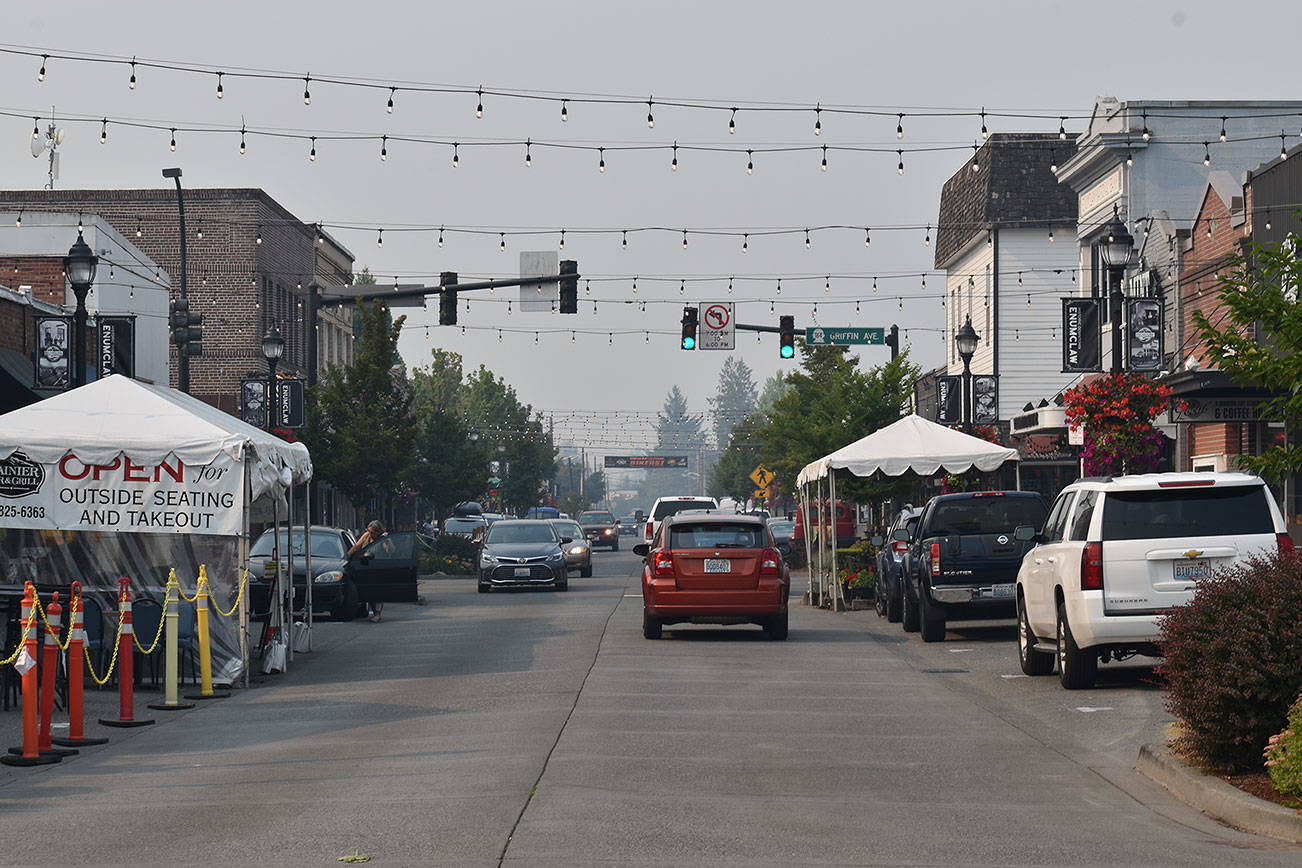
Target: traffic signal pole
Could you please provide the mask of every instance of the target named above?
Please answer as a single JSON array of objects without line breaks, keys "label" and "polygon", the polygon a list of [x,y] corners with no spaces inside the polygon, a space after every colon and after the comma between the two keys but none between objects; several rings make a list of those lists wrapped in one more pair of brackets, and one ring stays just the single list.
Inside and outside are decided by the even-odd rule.
[{"label": "traffic signal pole", "polygon": [[[164,168],[162,173],[165,178],[173,178],[176,187],[179,217],[180,253],[181,275],[180,298],[186,300],[188,308],[187,255],[187,235],[185,227],[183,196],[181,182],[181,168]],[[189,347],[186,343],[177,346],[178,360],[178,389],[188,394],[190,386]]]}]

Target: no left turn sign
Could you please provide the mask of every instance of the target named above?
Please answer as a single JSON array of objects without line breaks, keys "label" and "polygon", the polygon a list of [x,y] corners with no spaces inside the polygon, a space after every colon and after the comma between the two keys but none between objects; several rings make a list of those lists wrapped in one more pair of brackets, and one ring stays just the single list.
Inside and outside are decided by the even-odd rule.
[{"label": "no left turn sign", "polygon": [[704,302],[699,304],[699,321],[701,326],[697,349],[731,350],[735,349],[735,333],[734,306],[732,302],[718,303]]}]

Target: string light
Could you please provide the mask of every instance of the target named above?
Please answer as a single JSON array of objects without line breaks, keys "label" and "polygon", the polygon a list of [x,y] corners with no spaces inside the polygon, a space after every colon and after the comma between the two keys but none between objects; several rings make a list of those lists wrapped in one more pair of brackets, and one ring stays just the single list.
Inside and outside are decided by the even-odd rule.
[{"label": "string light", "polygon": [[599,173],[604,173],[606,169],[606,165],[604,159],[604,146],[599,149],[599,160],[598,169]]},{"label": "string light", "polygon": [[39,126],[39,117],[34,117],[34,126],[32,134],[32,139],[34,140],[38,139],[40,135]]},{"label": "string light", "polygon": [[105,144],[107,139],[107,120],[106,118],[102,120],[102,127],[100,141],[101,144]]},{"label": "string light", "polygon": [[383,248],[383,229],[379,229],[377,239],[377,248]]},{"label": "string light", "polygon": [[822,131],[821,122],[821,103],[816,105],[815,111],[816,119],[814,127],[814,136],[820,136]]},{"label": "string light", "polygon": [[1265,227],[1267,231],[1271,230],[1271,222],[1270,209],[1267,209],[1266,214],[1266,218]]},{"label": "string light", "polygon": [[438,233],[437,240],[437,246],[441,249],[444,245],[443,226],[440,226]]},{"label": "string light", "polygon": [[748,251],[748,234],[743,234],[743,244],[741,248],[741,252],[745,255]]},{"label": "string light", "polygon": [[774,303],[771,299],[770,304],[770,314],[771,316],[774,312]]},{"label": "string light", "polygon": [[683,241],[682,244],[683,249],[688,249],[688,234],[685,228],[682,232]]},{"label": "string light", "polygon": [[782,294],[781,278],[777,278],[776,293],[778,295]]},{"label": "string light", "polygon": [[822,172],[826,172],[828,167],[827,154],[827,146],[823,144],[822,149],[822,158],[820,168]]},{"label": "string light", "polygon": [[380,157],[381,161],[387,161],[387,135],[383,135],[381,138],[381,142]]},{"label": "string light", "polygon": [[1207,142],[1203,142],[1205,151],[1204,155],[1203,164],[1206,167],[1210,166],[1210,155]]},{"label": "string light", "polygon": [[864,245],[866,248],[871,246],[870,228],[865,227],[865,234]]},{"label": "string light", "polygon": [[897,154],[899,158],[899,160],[897,168],[898,174],[902,176],[904,173],[903,150],[897,150]]},{"label": "string light", "polygon": [[[727,293],[732,294],[734,290],[733,287],[733,283],[734,277],[730,276],[728,280],[728,284]],[[1269,229],[1269,223],[1267,227]]]},{"label": "string light", "polygon": [[46,72],[46,66],[49,56],[44,54],[43,54],[40,68],[38,72],[38,81],[42,82],[45,80]]},{"label": "string light", "polygon": [[222,78],[223,79],[224,72],[216,72],[217,79],[216,94],[216,98],[220,100],[223,99],[224,93]]},{"label": "string light", "polygon": [[903,310],[902,297],[897,297],[898,303],[898,309],[902,311]]},{"label": "string light", "polygon": [[647,102],[648,108],[647,123],[648,127],[653,129],[655,125],[654,118],[652,113],[653,103],[653,99],[648,98]]},{"label": "string light", "polygon": [[627,234],[627,230],[622,230],[622,240],[621,245],[623,250],[627,251],[628,247]]},{"label": "string light", "polygon": [[239,148],[239,153],[243,156],[246,152],[246,127],[242,122],[241,131],[241,136]]},{"label": "string light", "polygon": [[1058,168],[1056,157],[1056,148],[1051,148],[1051,163],[1050,168],[1051,172],[1056,173]]},{"label": "string light", "polygon": [[525,166],[530,167],[532,166],[531,149],[531,139],[526,138],[526,143]]},{"label": "string light", "polygon": [[680,279],[680,296],[685,295],[685,279]]},{"label": "string light", "polygon": [[568,100],[562,100],[561,105],[560,118],[562,122],[568,122],[568,111],[567,106]]},{"label": "string light", "polygon": [[736,107],[732,107],[728,127],[729,134],[735,134],[736,130],[735,118],[738,110]]},{"label": "string light", "polygon": [[131,72],[128,85],[129,89],[134,90],[137,84],[136,69],[136,61],[134,56],[130,63]]},{"label": "string light", "polygon": [[678,145],[676,140],[672,146],[672,150],[671,171],[677,171],[678,167],[678,157],[677,159]]},{"label": "string light", "polygon": [[476,118],[482,118],[484,109],[483,104],[483,91],[482,86],[477,89],[478,102],[475,113]]},{"label": "string light", "polygon": [[746,168],[747,174],[753,174],[753,168],[754,170],[752,155],[752,150],[749,148],[746,152],[748,157],[747,170]]},{"label": "string light", "polygon": [[564,250],[565,246],[565,230],[561,228],[560,232],[558,248],[560,250]]},{"label": "string light", "polygon": [[1048,241],[1053,244],[1054,241],[1054,234],[1053,229],[1051,226],[1048,231]]},{"label": "string light", "polygon": [[931,242],[930,235],[930,227],[927,223],[926,230],[926,234],[924,240],[924,246],[929,247]]},{"label": "string light", "polygon": [[986,113],[984,107],[982,107],[980,112],[981,124],[981,135],[983,140],[988,139],[989,134],[986,122]]},{"label": "string light", "polygon": [[812,249],[812,243],[809,230],[807,227],[805,230],[805,245],[806,249]]},{"label": "string light", "polygon": [[872,291],[875,295],[878,291],[877,277],[875,275],[873,278]]},{"label": "string light", "polygon": [[83,221],[82,216],[79,212],[79,215],[77,227],[79,234],[82,234],[84,230],[83,227]]},{"label": "string light", "polygon": [[309,89],[310,85],[310,75],[304,77],[305,84],[305,88],[303,96],[304,104],[309,106],[311,103],[311,98]]},{"label": "string light", "polygon": [[856,315],[860,314],[860,302],[856,299],[855,306],[856,310],[855,308]]},{"label": "string light", "polygon": [[632,293],[636,295],[638,291],[637,288],[637,283],[638,277],[634,276],[632,280]]},{"label": "string light", "polygon": [[1068,118],[1064,116],[1060,118],[1060,128],[1058,132],[1058,136],[1059,140],[1066,140],[1067,136],[1065,128],[1065,120]]},{"label": "string light", "polygon": [[[20,209],[15,222],[15,226],[21,228],[22,224],[22,214],[24,209]],[[139,229],[136,235],[139,236]]]},{"label": "string light", "polygon": [[386,112],[392,115],[394,108],[394,99],[396,94],[397,88],[391,86],[389,90],[389,94],[386,106]]},{"label": "string light", "polygon": [[1227,141],[1226,123],[1227,117],[1222,115],[1221,120],[1222,121],[1219,136],[1219,140],[1223,143]]},{"label": "string light", "polygon": [[902,123],[904,117],[903,113],[898,114],[897,133],[897,138],[902,140],[904,132],[903,130]]},{"label": "string light", "polygon": [[1147,125],[1147,115],[1146,110],[1142,112],[1142,128],[1141,135],[1144,142],[1149,142],[1151,137],[1150,131]]},{"label": "string light", "polygon": [[316,151],[315,144],[316,138],[314,135],[311,139],[311,146],[309,156],[309,160],[314,162],[316,159]]},{"label": "string light", "polygon": [[171,151],[175,152],[177,145],[175,135],[176,131],[175,128],[171,128],[171,137],[169,146]]},{"label": "string light", "polygon": [[1285,142],[1285,135],[1283,131],[1281,131],[1281,144],[1280,159],[1287,159],[1287,152]]},{"label": "string light", "polygon": [[203,237],[203,218],[201,215],[197,223],[196,234],[196,238],[201,241]]},{"label": "string light", "polygon": [[459,143],[454,142],[453,147],[454,148],[452,160],[452,166],[454,169],[459,167]]},{"label": "string light", "polygon": [[1023,280],[1023,274],[1020,270],[1018,273],[1018,287],[1024,287]]},{"label": "string light", "polygon": [[499,248],[501,252],[505,252],[506,248],[505,241],[505,235],[502,231],[499,235],[500,241]]},{"label": "string light", "polygon": [[830,275],[825,275],[825,293],[830,293]]},{"label": "string light", "polygon": [[255,239],[255,244],[261,245],[263,241],[260,227],[258,227]]},{"label": "string light", "polygon": [[978,145],[974,142],[972,146],[973,151],[972,160],[972,165],[971,169],[975,174],[979,169],[979,158]]}]

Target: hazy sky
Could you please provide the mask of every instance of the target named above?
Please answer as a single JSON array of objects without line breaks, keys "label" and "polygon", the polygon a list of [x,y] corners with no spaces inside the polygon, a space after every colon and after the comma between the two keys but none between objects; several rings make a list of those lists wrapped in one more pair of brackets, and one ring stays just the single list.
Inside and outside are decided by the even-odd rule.
[{"label": "hazy sky", "polygon": [[[1043,114],[1045,120],[988,119],[991,131],[1055,130],[1061,114],[1079,131],[1098,94],[1127,99],[1295,99],[1302,13],[1288,3],[1058,3],[698,2],[257,3],[69,2],[9,11],[4,46],[171,61],[206,69],[283,71],[298,78],[278,82],[227,77],[219,102],[215,76],[142,69],[131,91],[127,66],[49,61],[45,82],[37,82],[38,59],[0,54],[1,108],[27,118],[0,118],[0,186],[39,189],[45,164],[28,156],[32,114],[139,120],[171,126],[231,129],[226,134],[179,133],[176,153],[168,151],[168,133],[110,125],[108,144],[99,144],[99,125],[67,121],[59,188],[165,187],[159,168],[180,164],[187,187],[261,187],[302,220],[367,227],[331,230],[382,283],[436,280],[440,271],[458,271],[464,279],[517,274],[521,250],[557,250],[559,236],[508,237],[502,254],[497,231],[569,228],[563,253],[594,281],[576,317],[505,310],[515,291],[474,295],[460,328],[438,328],[436,311],[411,313],[399,348],[410,367],[426,365],[433,345],[461,352],[470,368],[484,362],[518,388],[522,399],[546,411],[594,410],[593,444],[639,446],[641,429],[613,411],[654,412],[676,382],[695,410],[705,410],[726,353],[677,350],[682,303],[735,300],[740,322],[776,325],[779,313],[793,313],[798,324],[902,326],[918,363],[930,368],[943,361],[940,275],[932,275],[924,298],[919,276],[933,266],[923,230],[891,231],[888,227],[935,222],[941,185],[968,157],[981,125],[974,112]],[[475,118],[475,95],[398,92],[390,115],[387,88],[368,90],[311,82],[311,105],[303,102],[304,75],[566,95],[635,96],[633,105],[571,104],[562,123],[558,103],[485,96],[483,118]],[[313,163],[305,141],[250,135],[247,155],[237,153],[241,121],[251,129],[325,136],[343,133],[463,142],[455,169],[449,147],[391,140],[382,163],[377,141],[319,141]],[[738,335],[738,352],[761,378],[782,368],[775,336]],[[752,233],[743,255],[741,238],[676,233],[631,233],[626,251],[617,230],[649,226]],[[815,232],[808,250],[802,234],[772,237],[764,231],[827,225],[877,226],[866,249],[862,230]],[[742,107],[730,136],[729,112],[645,105],[646,99]],[[822,134],[814,136],[815,105],[881,110],[883,117],[821,112]],[[759,153],[760,148],[829,146],[828,172],[819,172],[820,152]],[[448,230],[440,250],[435,231],[399,232],[398,228],[440,226],[484,229],[478,237]],[[678,172],[670,171],[670,150],[620,151],[628,145],[672,145],[680,143]],[[898,175],[895,147],[956,147],[904,156],[906,174]],[[535,141],[527,168],[523,144],[483,148],[478,141]],[[886,348],[867,348],[861,358],[869,366],[886,358]],[[917,117],[940,108],[972,113],[960,117]],[[747,110],[761,104],[805,107],[791,112]],[[887,154],[839,151],[843,147],[887,148]],[[897,112],[905,112],[903,140],[896,138]],[[610,147],[600,174],[595,147]]]}]

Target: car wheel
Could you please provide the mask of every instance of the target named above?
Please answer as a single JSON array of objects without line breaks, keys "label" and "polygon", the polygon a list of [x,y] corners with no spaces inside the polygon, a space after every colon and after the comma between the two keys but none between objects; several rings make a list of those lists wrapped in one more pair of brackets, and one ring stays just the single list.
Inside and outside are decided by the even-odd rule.
[{"label": "car wheel", "polygon": [[480,581],[478,584],[478,592],[482,594],[483,593],[488,593],[490,589],[490,585],[486,582]]},{"label": "car wheel", "polygon": [[943,615],[937,612],[935,605],[929,602],[925,594],[921,594],[919,599],[920,621],[920,630],[923,641],[930,643],[944,641],[946,630],[946,620]]},{"label": "car wheel", "polygon": [[898,594],[894,596],[890,595],[888,590],[886,601],[886,618],[889,623],[899,623],[902,619],[902,601]]},{"label": "car wheel", "polygon": [[331,610],[331,617],[339,621],[349,621],[354,619],[358,603],[356,585],[350,580],[344,580],[341,601],[338,607]]},{"label": "car wheel", "polygon": [[879,581],[874,584],[874,609],[880,618],[886,614],[886,594],[883,586],[883,582]]},{"label": "car wheel", "polygon": [[1037,640],[1028,622],[1023,598],[1019,596],[1017,602],[1018,626],[1018,649],[1020,666],[1023,673],[1030,676],[1041,676],[1051,674],[1054,667],[1054,655],[1036,650],[1034,646]]},{"label": "car wheel", "polygon": [[781,615],[774,616],[765,623],[763,627],[764,632],[769,640],[779,641],[786,640],[788,636],[788,613],[784,611]]},{"label": "car wheel", "polygon": [[592,575],[592,571],[593,569],[590,561],[580,570],[580,576],[583,578],[590,578]]},{"label": "car wheel", "polygon": [[652,640],[659,640],[662,636],[662,623],[656,618],[649,615],[644,611],[643,622],[643,634],[645,639]]},{"label": "car wheel", "polygon": [[901,616],[903,631],[909,633],[918,632],[920,628],[920,619],[917,607],[907,589],[901,588],[902,604],[902,609]]},{"label": "car wheel", "polygon": [[1057,612],[1057,657],[1060,681],[1063,687],[1070,690],[1087,689],[1093,687],[1097,676],[1098,657],[1078,647],[1071,633],[1066,614],[1065,604],[1060,603]]},{"label": "car wheel", "polygon": [[556,591],[564,592],[568,590],[568,578],[564,578],[555,581],[553,586]]},{"label": "car wheel", "polygon": [[611,545],[611,551],[616,551],[616,552],[620,550],[620,545],[618,539]]}]

